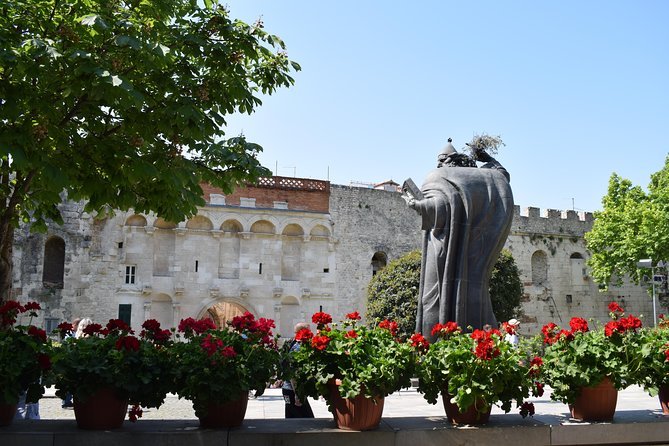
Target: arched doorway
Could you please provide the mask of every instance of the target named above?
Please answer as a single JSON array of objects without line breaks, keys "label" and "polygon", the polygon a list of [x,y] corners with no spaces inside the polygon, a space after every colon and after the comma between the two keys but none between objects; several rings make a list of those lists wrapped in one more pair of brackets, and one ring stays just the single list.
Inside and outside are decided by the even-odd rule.
[{"label": "arched doorway", "polygon": [[227,328],[227,322],[236,316],[242,315],[248,310],[239,304],[231,302],[222,301],[216,303],[207,309],[204,315],[212,320],[218,328]]}]

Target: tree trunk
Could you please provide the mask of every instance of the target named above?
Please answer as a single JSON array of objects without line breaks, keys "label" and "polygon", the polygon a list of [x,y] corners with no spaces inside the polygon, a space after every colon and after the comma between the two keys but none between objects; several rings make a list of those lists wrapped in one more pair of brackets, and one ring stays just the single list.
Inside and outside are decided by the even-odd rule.
[{"label": "tree trunk", "polygon": [[14,227],[10,222],[5,220],[0,223],[0,303],[12,299],[13,263],[13,245]]}]

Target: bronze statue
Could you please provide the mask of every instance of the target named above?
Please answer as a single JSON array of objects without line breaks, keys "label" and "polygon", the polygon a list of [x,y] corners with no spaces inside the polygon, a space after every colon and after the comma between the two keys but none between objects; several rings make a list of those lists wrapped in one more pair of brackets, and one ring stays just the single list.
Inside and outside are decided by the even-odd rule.
[{"label": "bronze statue", "polygon": [[[403,188],[406,202],[421,215],[424,237],[416,330],[432,341],[431,331],[434,324],[454,321],[463,327],[481,328],[486,324],[497,326],[489,294],[490,274],[508,235],[512,221],[514,204],[508,173],[495,159],[483,150],[474,150],[472,156],[456,152],[450,140],[438,158],[438,167],[429,173],[421,189],[417,189],[410,178],[405,183]],[[477,161],[486,163],[477,168]]]}]

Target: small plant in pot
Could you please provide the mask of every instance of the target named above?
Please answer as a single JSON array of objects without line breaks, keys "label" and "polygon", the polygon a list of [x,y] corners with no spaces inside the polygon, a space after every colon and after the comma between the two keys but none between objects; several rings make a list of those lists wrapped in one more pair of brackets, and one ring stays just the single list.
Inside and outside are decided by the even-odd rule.
[{"label": "small plant in pot", "polygon": [[[354,430],[374,429],[378,426],[383,408],[383,398],[393,392],[409,386],[414,372],[414,349],[409,341],[404,342],[397,338],[397,323],[385,320],[375,325],[365,325],[360,323],[361,318],[358,312],[349,313],[343,321],[333,324],[331,315],[318,311],[312,317],[312,322],[318,327],[316,332],[306,328],[297,333],[295,338],[300,344],[300,349],[292,354],[294,375],[297,386],[296,393],[303,397],[324,397],[334,415],[339,428]],[[365,412],[365,419],[353,419],[354,412]]]},{"label": "small plant in pot", "polygon": [[660,313],[658,323],[656,327],[642,329],[633,360],[633,364],[630,368],[630,381],[642,386],[647,393],[652,396],[658,396],[662,410],[664,415],[669,415],[669,318]]},{"label": "small plant in pot", "polygon": [[487,422],[493,405],[498,405],[506,412],[511,411],[513,400],[523,417],[534,414],[533,404],[524,400],[529,397],[531,392],[538,396],[543,392],[542,385],[536,381],[541,365],[541,359],[537,358],[527,361],[522,350],[505,341],[503,333],[496,329],[486,331],[480,330],[466,332],[454,322],[435,325],[431,335],[439,337],[418,359],[419,390],[430,404],[436,404],[438,397],[441,393],[448,420],[457,424],[482,424]]},{"label": "small plant in pot", "polygon": [[243,421],[248,399],[248,394],[251,390],[257,395],[261,395],[269,382],[277,374],[281,359],[276,339],[270,330],[275,327],[273,319],[257,318],[247,311],[244,315],[235,317],[228,323],[229,328],[217,328],[210,319],[195,320],[191,318],[182,320],[178,327],[178,335],[181,340],[173,345],[173,361],[176,378],[176,391],[180,397],[191,400],[202,427],[218,428],[239,426]]},{"label": "small plant in pot", "polygon": [[[639,330],[642,324],[640,319],[632,315],[625,317],[623,308],[613,302],[609,306],[611,321],[604,325],[591,330],[586,320],[578,317],[572,318],[569,323],[570,329],[562,329],[552,322],[542,328],[545,347],[543,357],[542,380],[552,388],[551,399],[569,404],[573,418],[589,421],[610,421],[614,416],[617,397],[617,391],[632,383],[632,369],[635,363],[635,356],[640,338]],[[603,403],[594,408],[588,404],[594,397]]]},{"label": "small plant in pot", "polygon": [[[0,425],[9,425],[14,417],[21,393],[26,392],[26,403],[36,403],[45,391],[41,380],[43,373],[51,369],[50,344],[45,331],[31,324],[33,318],[37,316],[37,312],[41,306],[35,302],[29,302],[23,305],[16,301],[6,301],[0,308]],[[28,316],[28,325],[17,324],[18,319]]]},{"label": "small plant in pot", "polygon": [[109,429],[121,427],[129,404],[133,407],[128,415],[131,422],[142,416],[142,407],[160,407],[173,385],[170,363],[169,346],[171,342],[171,331],[162,329],[156,320],[148,320],[142,325],[143,329],[138,338],[123,320],[111,319],[105,326],[95,323],[87,324],[79,337],[72,337],[71,324],[65,322],[59,325],[62,342],[55,350],[52,373],[48,379],[57,387],[56,395],[63,398],[69,393],[74,397],[75,418],[79,427],[85,429]]}]

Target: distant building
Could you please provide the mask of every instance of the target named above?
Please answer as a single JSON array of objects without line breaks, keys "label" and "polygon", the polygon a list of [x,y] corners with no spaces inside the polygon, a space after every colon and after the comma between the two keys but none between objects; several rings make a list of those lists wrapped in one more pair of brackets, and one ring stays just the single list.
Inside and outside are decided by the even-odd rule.
[{"label": "distant building", "polygon": [[[391,180],[368,187],[331,185],[328,181],[273,176],[228,195],[212,187],[205,187],[206,203],[191,220],[174,223],[149,215],[120,212],[112,218],[98,220],[83,211],[82,203],[63,202],[64,226],[51,225],[47,234],[31,234],[25,227],[15,233],[13,293],[18,300],[39,300],[45,310],[44,327],[49,331],[62,321],[87,316],[101,323],[119,316],[137,329],[145,319],[157,319],[165,327],[175,327],[181,318],[209,316],[219,324],[244,311],[275,319],[279,333],[288,337],[295,322],[309,321],[311,314],[322,309],[337,318],[355,310],[365,313],[366,287],[373,274],[395,258],[422,245],[419,216],[407,206],[398,191],[399,185]],[[523,299],[523,332],[534,333],[550,320],[566,326],[573,315],[607,320],[607,304],[613,300],[623,304],[629,312],[652,316],[652,303],[644,288],[628,285],[601,293],[588,274],[584,235],[592,226],[592,214],[549,210],[541,216],[539,209],[529,208],[523,215],[516,206],[512,230],[505,247],[511,250],[521,271],[525,292]]]}]

